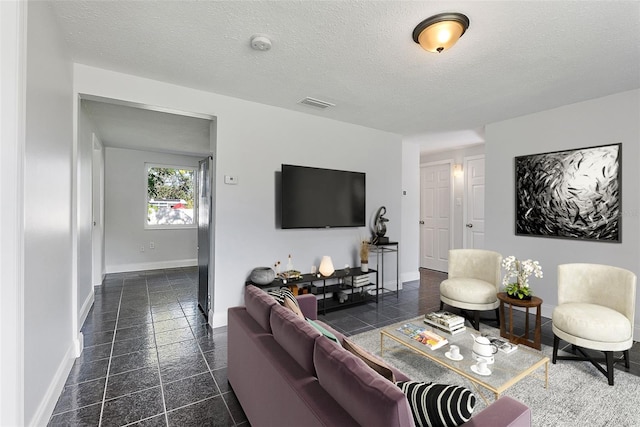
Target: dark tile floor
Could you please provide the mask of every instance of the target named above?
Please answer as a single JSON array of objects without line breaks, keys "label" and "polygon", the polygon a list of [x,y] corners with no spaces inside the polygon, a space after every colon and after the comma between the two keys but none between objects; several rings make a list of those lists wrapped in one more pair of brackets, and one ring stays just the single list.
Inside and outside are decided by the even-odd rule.
[{"label": "dark tile floor", "polygon": [[143,426],[190,425],[249,426],[244,413],[228,384],[226,376],[227,356],[227,341],[226,328],[211,329],[197,306],[197,267],[107,275],[102,286],[96,287],[95,302],[82,329],[85,347],[81,356],[76,360],[49,422],[50,426],[109,426],[138,425]]},{"label": "dark tile floor", "polygon": [[[76,360],[48,425],[118,426],[127,425],[152,426],[187,426],[191,425],[250,426],[226,379],[227,353],[226,328],[211,329],[197,307],[197,268],[184,268],[108,275],[102,286],[96,288],[95,302],[83,327],[85,346],[82,356]],[[382,297],[377,305],[373,302],[328,313],[318,317],[346,335],[353,335],[405,320],[439,308],[439,285],[447,274],[422,269],[420,281],[403,283],[403,291]],[[622,363],[615,366],[640,377],[640,345],[635,342],[631,352],[631,368],[627,371]],[[550,346],[553,342],[550,319],[543,318],[543,343]],[[525,316],[523,312],[514,312],[514,329],[523,329]],[[487,325],[496,326],[495,321],[486,320]]]}]

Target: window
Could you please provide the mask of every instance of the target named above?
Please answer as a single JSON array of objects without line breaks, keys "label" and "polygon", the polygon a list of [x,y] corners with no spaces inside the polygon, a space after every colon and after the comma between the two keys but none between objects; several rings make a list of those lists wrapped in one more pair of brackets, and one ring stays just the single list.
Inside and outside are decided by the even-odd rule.
[{"label": "window", "polygon": [[194,204],[195,176],[196,169],[191,167],[146,165],[147,185],[147,204],[146,227],[155,228],[192,227],[196,225]]}]

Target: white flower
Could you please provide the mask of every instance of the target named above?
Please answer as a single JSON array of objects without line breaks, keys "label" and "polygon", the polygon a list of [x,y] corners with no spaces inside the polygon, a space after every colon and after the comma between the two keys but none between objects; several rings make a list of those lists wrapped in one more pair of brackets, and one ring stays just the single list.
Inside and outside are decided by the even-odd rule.
[{"label": "white flower", "polygon": [[507,286],[512,283],[517,283],[522,288],[529,288],[528,278],[533,275],[537,278],[542,278],[543,274],[542,269],[538,261],[534,261],[530,259],[520,261],[514,256],[509,256],[503,259],[502,266],[505,270],[505,275],[503,278],[503,285]]}]

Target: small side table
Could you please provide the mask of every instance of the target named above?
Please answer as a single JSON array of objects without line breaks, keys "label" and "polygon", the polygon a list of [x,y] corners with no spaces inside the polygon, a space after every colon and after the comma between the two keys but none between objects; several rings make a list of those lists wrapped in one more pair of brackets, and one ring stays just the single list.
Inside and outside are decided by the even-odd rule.
[{"label": "small side table", "polygon": [[[501,337],[506,338],[513,343],[525,345],[541,351],[541,309],[542,299],[534,296],[529,300],[523,300],[509,297],[505,292],[501,292],[497,294],[500,304],[499,308],[501,320],[500,325],[500,333]],[[525,328],[525,332],[523,336],[516,336],[513,332],[513,306],[526,308]],[[529,339],[529,308],[536,308],[536,318],[534,330],[534,336],[533,341]],[[505,312],[504,304],[507,303],[509,306],[509,317],[508,321],[509,331],[506,331]]]}]

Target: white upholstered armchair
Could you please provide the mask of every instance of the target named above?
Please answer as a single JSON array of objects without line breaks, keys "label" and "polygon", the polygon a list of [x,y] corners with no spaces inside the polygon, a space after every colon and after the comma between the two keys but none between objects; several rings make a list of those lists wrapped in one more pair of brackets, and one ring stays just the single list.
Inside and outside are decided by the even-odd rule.
[{"label": "white upholstered armchair", "polygon": [[476,249],[455,249],[449,251],[448,268],[448,278],[440,284],[441,309],[446,305],[458,308],[464,311],[470,311],[474,314],[473,319],[469,319],[475,329],[479,330],[480,311],[494,310],[499,324],[499,314],[498,310],[499,302],[497,296],[501,282],[501,268],[502,256],[498,253],[493,251]]},{"label": "white upholstered armchair", "polygon": [[[554,334],[553,363],[559,360],[588,360],[607,377],[609,385],[614,385],[613,366],[613,351],[623,351],[625,367],[629,367],[629,350],[633,344],[634,317],[636,296],[636,275],[630,271],[620,268],[606,265],[577,263],[558,265],[558,304],[552,314],[552,329]],[[561,339],[571,344],[573,352],[578,351],[583,356],[558,356],[559,343]],[[595,359],[585,352],[583,348],[604,352],[604,359]],[[600,363],[606,362],[606,370]]]}]

